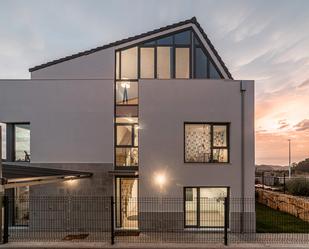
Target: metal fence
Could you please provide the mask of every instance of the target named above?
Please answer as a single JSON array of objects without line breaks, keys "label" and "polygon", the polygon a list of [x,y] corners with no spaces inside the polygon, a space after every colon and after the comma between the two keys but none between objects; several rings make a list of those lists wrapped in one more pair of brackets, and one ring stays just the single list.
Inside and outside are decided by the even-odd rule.
[{"label": "metal fence", "polygon": [[292,176],[290,177],[284,173],[282,175],[282,173],[278,175],[272,175],[266,174],[263,172],[259,174],[256,174],[255,178],[255,182],[256,186],[262,188],[271,190],[278,191],[285,193],[289,191],[288,187],[289,183],[295,182],[299,182],[307,185],[308,187],[307,188],[309,189],[309,176]]},{"label": "metal fence", "polygon": [[212,198],[204,198],[184,200],[180,198],[163,198],[115,199],[111,197],[94,196],[90,197],[82,196],[71,196],[16,198],[5,196],[4,201],[4,224],[4,241],[85,241],[104,242],[113,244],[118,242],[131,243],[202,243],[221,244],[250,242],[255,243],[300,243],[309,242],[309,223],[291,215],[277,211],[263,205],[256,203],[254,199]]}]

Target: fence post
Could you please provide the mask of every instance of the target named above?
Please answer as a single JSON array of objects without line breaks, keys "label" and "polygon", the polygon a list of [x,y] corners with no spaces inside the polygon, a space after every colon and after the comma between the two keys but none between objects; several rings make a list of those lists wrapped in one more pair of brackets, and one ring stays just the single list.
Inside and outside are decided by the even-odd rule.
[{"label": "fence post", "polygon": [[228,244],[228,232],[229,216],[229,210],[228,197],[225,197],[224,202],[224,245],[227,246]]},{"label": "fence post", "polygon": [[264,172],[262,172],[262,182],[263,190],[265,188],[264,177]]},{"label": "fence post", "polygon": [[286,181],[285,174],[284,172],[283,181],[283,191],[285,195],[286,189]]},{"label": "fence post", "polygon": [[111,214],[111,218],[110,216],[111,220],[111,244],[114,245],[115,241],[114,223],[114,198],[115,197],[111,196],[110,200]]},{"label": "fence post", "polygon": [[9,209],[8,200],[9,202],[8,196],[4,196],[3,199],[4,214],[3,231],[3,244],[9,243],[8,242],[8,236],[9,238],[8,230],[9,220],[8,222],[9,216]]}]

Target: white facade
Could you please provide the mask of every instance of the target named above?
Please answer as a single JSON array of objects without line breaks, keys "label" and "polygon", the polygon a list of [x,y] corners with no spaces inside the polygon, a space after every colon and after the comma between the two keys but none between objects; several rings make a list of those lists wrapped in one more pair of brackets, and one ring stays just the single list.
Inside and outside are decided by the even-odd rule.
[{"label": "white facade", "polygon": [[[229,191],[230,197],[245,198],[254,198],[254,81],[233,80],[216,52],[199,27],[192,21],[133,39],[80,55],[67,58],[37,68],[31,72],[31,80],[0,80],[0,123],[30,123],[31,137],[31,164],[41,167],[54,167],[94,172],[93,178],[80,181],[78,188],[73,191],[64,184],[55,184],[32,187],[32,193],[58,194],[67,193],[114,195],[116,180],[113,170],[115,165],[115,98],[115,53],[120,49],[151,39],[186,29],[190,29],[190,35],[194,33],[207,53],[208,58],[221,75],[221,79],[195,79],[191,76],[186,79],[138,79],[138,118],[139,131],[138,140],[138,167],[134,175],[138,175],[138,188],[135,183],[132,188],[138,189],[138,197],[171,197],[184,198],[184,187],[226,187]],[[184,163],[184,122],[221,123],[228,123],[229,161],[222,163]],[[123,178],[129,174],[125,166],[116,170],[123,170]],[[140,212],[147,212],[142,206]],[[190,61],[190,72],[192,66]],[[117,173],[120,178],[121,173]]]}]

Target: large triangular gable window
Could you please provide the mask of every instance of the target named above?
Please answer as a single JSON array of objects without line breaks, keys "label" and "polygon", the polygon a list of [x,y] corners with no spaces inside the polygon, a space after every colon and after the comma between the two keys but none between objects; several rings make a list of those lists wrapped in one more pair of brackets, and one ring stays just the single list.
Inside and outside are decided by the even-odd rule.
[{"label": "large triangular gable window", "polygon": [[124,49],[117,51],[116,58],[116,78],[122,80],[151,79],[155,78],[160,79],[167,79],[176,78],[180,79],[197,78],[220,79],[222,77],[207,51],[192,29],[186,29],[186,30],[157,38],[153,40],[149,40],[144,43],[132,48]]}]

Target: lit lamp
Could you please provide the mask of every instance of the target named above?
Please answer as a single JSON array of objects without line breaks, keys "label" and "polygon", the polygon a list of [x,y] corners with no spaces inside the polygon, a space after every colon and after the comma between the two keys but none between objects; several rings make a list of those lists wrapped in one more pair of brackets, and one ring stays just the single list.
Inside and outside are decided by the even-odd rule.
[{"label": "lit lamp", "polygon": [[154,182],[158,187],[159,185],[159,187],[162,192],[164,185],[165,187],[166,181],[167,181],[166,176],[164,172],[159,172],[161,173],[156,173],[154,176]]}]

